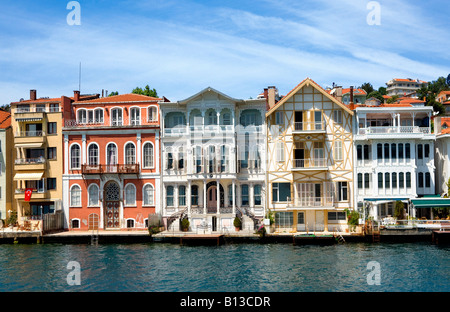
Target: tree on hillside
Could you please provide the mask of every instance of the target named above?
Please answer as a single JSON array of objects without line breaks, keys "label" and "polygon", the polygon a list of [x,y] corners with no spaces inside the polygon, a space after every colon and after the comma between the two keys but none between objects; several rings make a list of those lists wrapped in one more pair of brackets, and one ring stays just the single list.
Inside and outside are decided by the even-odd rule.
[{"label": "tree on hillside", "polygon": [[365,90],[367,94],[369,94],[374,91],[375,91],[375,90],[372,85],[371,83],[367,82],[365,83],[364,83],[358,88]]},{"label": "tree on hillside", "polygon": [[137,87],[131,91],[133,92],[131,93],[144,95],[148,96],[153,97],[158,97],[157,92],[154,88],[152,89],[150,89],[149,85],[146,85],[144,89],[140,88],[141,87]]},{"label": "tree on hillside", "polygon": [[428,106],[432,106],[435,112],[436,112],[440,115],[445,113],[445,107],[440,103],[436,101],[436,97],[441,91],[445,91],[450,90],[450,86],[447,84],[447,80],[443,77],[439,77],[437,80],[429,82],[427,86],[423,86],[419,89],[416,92],[419,99],[425,98],[426,104]]},{"label": "tree on hillside", "polygon": [[118,91],[114,91],[112,92],[107,96],[112,96],[119,95]]},{"label": "tree on hillside", "polygon": [[378,99],[382,103],[384,103],[384,99],[380,92],[378,91],[373,91],[369,93],[368,92],[367,99],[368,99],[372,97],[374,97]]},{"label": "tree on hillside", "polygon": [[382,95],[387,95],[387,88],[385,87],[381,87],[383,86],[379,87],[378,92]]}]

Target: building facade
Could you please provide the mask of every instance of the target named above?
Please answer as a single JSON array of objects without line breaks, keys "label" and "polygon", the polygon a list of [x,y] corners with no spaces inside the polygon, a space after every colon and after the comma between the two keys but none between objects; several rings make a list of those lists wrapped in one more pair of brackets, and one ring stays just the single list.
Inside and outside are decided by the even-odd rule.
[{"label": "building facade", "polygon": [[0,110],[0,220],[7,221],[12,210],[12,192],[13,186],[11,182],[12,181],[13,159],[13,141],[11,122],[11,113]]},{"label": "building facade", "polygon": [[392,96],[397,95],[401,96],[406,94],[410,94],[413,93],[419,89],[423,86],[427,86],[429,84],[425,81],[424,81],[417,79],[405,78],[407,79],[399,78],[396,78],[392,79],[386,83],[387,87],[386,90],[388,96]]},{"label": "building facade", "polygon": [[149,215],[158,213],[160,188],[159,133],[160,133],[159,102],[163,99],[134,94],[125,94],[82,101],[76,100],[64,107],[64,126],[63,130],[64,172],[62,176],[64,191],[63,198],[66,221],[65,227],[71,230],[122,229],[145,229],[148,225]]},{"label": "building facade", "polygon": [[307,78],[276,103],[269,95],[269,109],[266,114],[267,132],[267,186],[268,192],[266,208],[275,214],[275,224],[278,231],[308,232],[319,231],[344,231],[347,226],[345,210],[354,208],[351,193],[353,186],[353,153],[352,124],[353,112],[344,104],[331,95],[312,80]]},{"label": "building facade", "polygon": [[415,104],[385,104],[371,107],[355,106],[354,140],[355,156],[355,200],[359,209],[365,217],[371,216],[376,220],[394,216],[395,201],[403,202],[407,212],[409,200],[422,196],[435,194],[435,167],[434,162],[435,136],[432,132],[430,121],[433,113],[433,107]]},{"label": "building facade", "polygon": [[434,124],[436,136],[436,146],[434,154],[435,158],[436,174],[436,194],[443,196],[450,196],[448,191],[450,186],[448,184],[450,177],[450,163],[449,159],[450,153],[450,117],[434,117]]},{"label": "building facade", "polygon": [[264,216],[265,181],[264,116],[266,106],[264,98],[244,100],[233,98],[209,87],[184,100],[161,103],[162,119],[161,153],[162,161],[162,215],[169,230],[178,229],[180,220],[185,218],[189,219],[191,231],[207,230],[213,232],[235,230],[233,223],[236,216],[242,220],[244,228],[253,229]]}]

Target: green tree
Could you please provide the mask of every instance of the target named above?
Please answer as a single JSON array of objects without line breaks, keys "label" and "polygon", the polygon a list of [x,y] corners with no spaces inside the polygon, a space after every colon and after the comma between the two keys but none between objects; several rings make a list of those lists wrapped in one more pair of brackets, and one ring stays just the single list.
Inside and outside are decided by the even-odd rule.
[{"label": "green tree", "polygon": [[372,85],[371,83],[367,82],[365,83],[364,83],[358,88],[365,90],[367,94],[369,94],[374,91],[375,91],[375,90]]},{"label": "green tree", "polygon": [[401,220],[405,218],[404,217],[405,211],[403,202],[398,200],[397,202],[396,200],[394,212],[394,216],[397,220]]},{"label": "green tree", "polygon": [[399,97],[399,95],[394,95],[388,99],[387,100],[386,102],[389,104],[395,103],[398,99]]},{"label": "green tree", "polygon": [[378,92],[382,95],[387,95],[387,91],[386,87],[379,87]]},{"label": "green tree", "polygon": [[114,91],[112,92],[107,96],[112,96],[119,95],[118,91]]},{"label": "green tree", "polygon": [[432,106],[434,111],[440,115],[445,114],[445,107],[440,103],[436,101],[436,97],[441,91],[445,91],[450,90],[450,86],[447,83],[446,78],[440,77],[436,80],[429,82],[427,86],[423,86],[416,91],[418,98],[423,99],[425,98],[425,106]]},{"label": "green tree", "polygon": [[368,99],[372,97],[374,97],[380,100],[382,104],[383,102],[384,104],[384,99],[380,92],[378,91],[373,91],[369,93],[368,92],[367,99]]},{"label": "green tree", "polygon": [[158,97],[157,92],[154,88],[152,89],[150,89],[149,85],[146,85],[144,89],[140,88],[141,87],[137,87],[131,91],[133,92],[131,93],[144,95],[148,96],[153,97]]}]

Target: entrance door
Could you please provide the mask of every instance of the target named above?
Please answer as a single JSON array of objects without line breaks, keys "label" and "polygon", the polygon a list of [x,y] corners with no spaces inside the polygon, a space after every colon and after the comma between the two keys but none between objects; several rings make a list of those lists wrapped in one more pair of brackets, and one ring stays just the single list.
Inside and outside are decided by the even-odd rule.
[{"label": "entrance door", "polygon": [[105,228],[120,228],[120,190],[119,185],[115,182],[110,182],[105,185],[104,191],[105,197],[104,201],[105,221]]},{"label": "entrance door", "polygon": [[208,210],[213,211],[215,211],[214,208],[217,208],[217,187],[215,186],[209,187],[207,196],[208,197],[207,204]]},{"label": "entrance door", "polygon": [[93,213],[89,215],[88,220],[88,230],[98,230],[99,224],[99,218],[98,214],[94,213]]},{"label": "entrance door", "polygon": [[304,212],[298,212],[297,217],[297,231],[301,232],[306,231],[305,222],[305,217]]},{"label": "entrance door", "polygon": [[294,152],[294,166],[297,168],[301,168],[305,167],[305,153],[304,149],[295,149]]},{"label": "entrance door", "polygon": [[294,120],[295,118],[295,130],[303,130],[303,112],[301,111],[295,111]]}]

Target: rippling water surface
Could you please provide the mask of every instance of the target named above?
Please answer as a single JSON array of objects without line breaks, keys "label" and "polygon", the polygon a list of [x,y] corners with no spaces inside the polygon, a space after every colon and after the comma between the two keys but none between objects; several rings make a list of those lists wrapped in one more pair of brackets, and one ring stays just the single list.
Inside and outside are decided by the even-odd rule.
[{"label": "rippling water surface", "polygon": [[[449,247],[422,243],[400,244],[363,244],[356,243],[328,246],[295,246],[288,244],[231,244],[220,246],[185,246],[157,243],[150,244],[72,245],[49,244],[35,245],[0,245],[0,291],[91,291],[130,292],[134,291],[187,292],[251,292],[374,291],[450,291],[450,274]],[[78,261],[81,269],[81,285],[68,286],[67,277],[72,270],[66,267],[70,261]],[[369,285],[366,277],[372,272],[366,266],[371,260],[380,263],[380,285]]]}]

